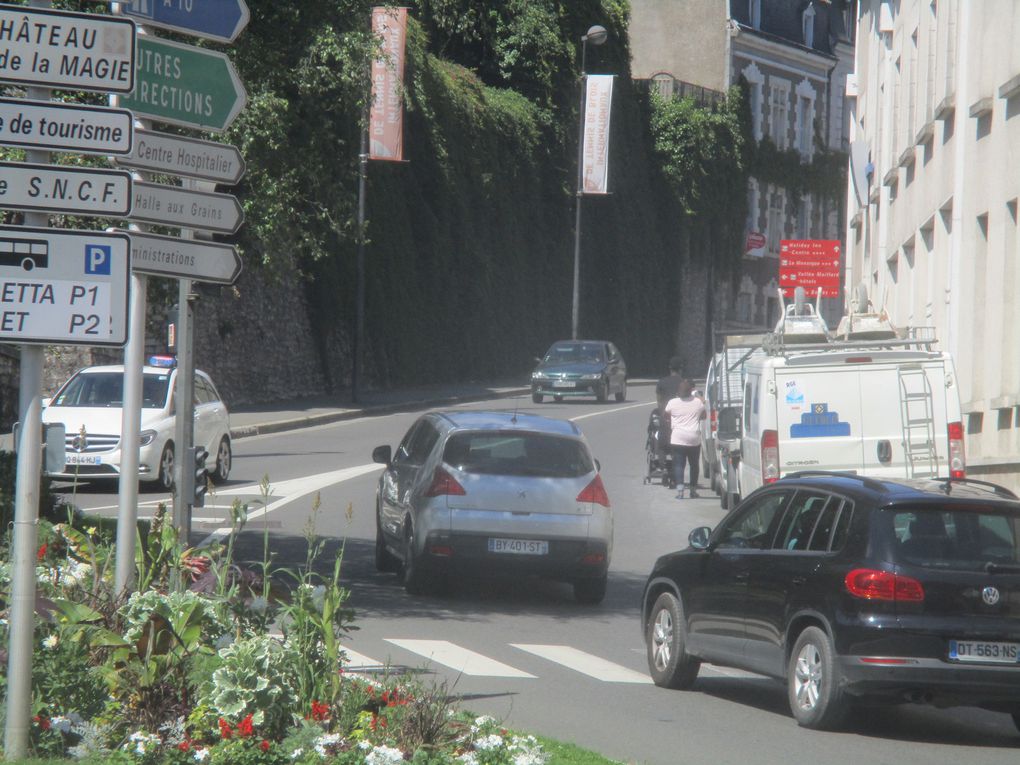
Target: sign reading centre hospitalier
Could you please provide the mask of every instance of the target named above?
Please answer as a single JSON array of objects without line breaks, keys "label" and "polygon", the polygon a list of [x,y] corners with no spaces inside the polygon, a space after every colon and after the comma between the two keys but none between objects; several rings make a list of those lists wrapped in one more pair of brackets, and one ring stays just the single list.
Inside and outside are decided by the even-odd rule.
[{"label": "sign reading centre hospitalier", "polygon": [[0,4],[0,80],[45,87],[124,93],[131,91],[134,83],[135,23],[128,19]]},{"label": "sign reading centre hospitalier", "polygon": [[129,283],[128,253],[129,241],[127,235],[0,225],[0,342],[20,343],[72,344],[121,346],[126,343]]},{"label": "sign reading centre hospitalier", "polygon": [[123,14],[137,18],[144,24],[192,34],[199,37],[227,42],[232,42],[249,22],[249,11],[244,0],[126,0],[120,8]]},{"label": "sign reading centre hospitalier", "polygon": [[246,93],[233,65],[225,54],[153,37],[143,36],[138,38],[136,84],[134,90],[119,100],[119,105],[139,115],[144,115],[159,121],[216,132],[223,132],[238,115],[246,103]]},{"label": "sign reading centre hospitalier", "polygon": [[819,288],[822,288],[822,297],[830,298],[839,297],[841,280],[840,255],[840,242],[836,240],[782,240],[780,248],[779,283],[785,297],[793,297],[795,288],[799,286],[805,289],[809,298],[815,297]]},{"label": "sign reading centre hospitalier", "polygon": [[115,164],[163,173],[200,179],[226,184],[236,184],[245,173],[245,164],[239,151],[234,147],[226,144],[138,129],[133,149],[127,156],[113,158]]}]

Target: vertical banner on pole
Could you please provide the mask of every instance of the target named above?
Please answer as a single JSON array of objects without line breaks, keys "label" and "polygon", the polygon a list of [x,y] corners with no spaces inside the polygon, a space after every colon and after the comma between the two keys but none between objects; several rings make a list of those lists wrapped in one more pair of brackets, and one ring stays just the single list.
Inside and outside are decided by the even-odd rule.
[{"label": "vertical banner on pole", "polygon": [[586,96],[584,122],[582,194],[607,194],[610,120],[614,75],[588,75],[586,79]]},{"label": "vertical banner on pole", "polygon": [[369,159],[402,161],[402,125],[403,119],[402,96],[406,36],[407,8],[374,7],[372,11],[372,31],[382,40],[381,55],[371,63],[371,103],[369,121]]}]

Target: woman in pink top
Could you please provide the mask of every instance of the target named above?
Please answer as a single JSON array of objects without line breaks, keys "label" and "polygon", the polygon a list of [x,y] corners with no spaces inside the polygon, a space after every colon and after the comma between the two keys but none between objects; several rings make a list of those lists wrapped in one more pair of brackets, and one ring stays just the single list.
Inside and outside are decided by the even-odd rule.
[{"label": "woman in pink top", "polygon": [[700,456],[700,435],[701,422],[706,416],[705,405],[701,398],[693,395],[693,385],[689,379],[685,379],[679,383],[677,398],[673,398],[667,403],[665,411],[671,422],[670,446],[674,457],[673,463],[676,484],[679,488],[677,498],[684,498],[684,484],[685,462],[689,463],[690,468],[688,485],[691,497],[698,497],[696,490],[697,486]]}]

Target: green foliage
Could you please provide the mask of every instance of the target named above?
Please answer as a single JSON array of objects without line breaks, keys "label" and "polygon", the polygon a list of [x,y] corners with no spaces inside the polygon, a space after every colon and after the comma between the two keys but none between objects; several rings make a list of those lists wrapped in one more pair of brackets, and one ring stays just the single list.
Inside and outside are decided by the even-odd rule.
[{"label": "green foliage", "polygon": [[795,149],[779,150],[770,138],[766,137],[753,150],[750,163],[751,174],[764,183],[770,183],[786,188],[794,199],[809,194],[832,201],[839,201],[846,192],[848,155],[844,152],[828,150],[817,136],[815,145],[824,147],[816,151],[810,162],[804,162],[800,152]]}]

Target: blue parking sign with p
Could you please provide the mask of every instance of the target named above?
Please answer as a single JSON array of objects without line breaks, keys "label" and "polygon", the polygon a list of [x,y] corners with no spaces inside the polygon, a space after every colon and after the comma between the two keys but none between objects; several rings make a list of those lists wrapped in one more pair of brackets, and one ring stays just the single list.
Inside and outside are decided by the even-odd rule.
[{"label": "blue parking sign with p", "polygon": [[88,244],[85,247],[85,274],[107,275],[111,275],[112,255],[112,248],[110,245]]}]

